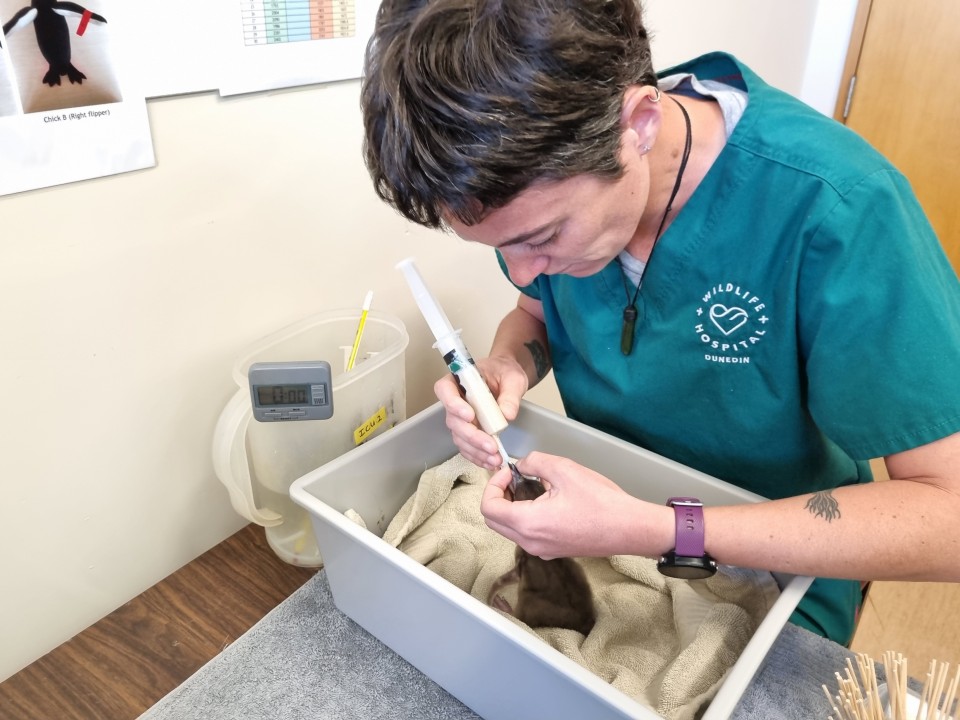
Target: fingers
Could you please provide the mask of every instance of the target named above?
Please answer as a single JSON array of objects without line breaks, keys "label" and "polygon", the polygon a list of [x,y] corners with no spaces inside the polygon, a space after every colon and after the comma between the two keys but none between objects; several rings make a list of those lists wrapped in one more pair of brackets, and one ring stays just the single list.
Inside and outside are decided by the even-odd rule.
[{"label": "fingers", "polygon": [[512,472],[508,469],[501,469],[496,472],[490,477],[484,491],[482,498],[482,502],[489,498],[494,499],[503,498],[509,500],[507,496],[509,487],[512,481]]},{"label": "fingers", "polygon": [[526,475],[531,475],[541,478],[549,491],[552,486],[560,487],[564,486],[567,491],[573,491],[578,487],[583,488],[591,486],[590,494],[595,494],[598,490],[623,492],[612,480],[581,465],[569,458],[534,451],[517,463],[518,470]]},{"label": "fingers", "polygon": [[[511,477],[508,469],[495,473],[485,487],[481,502],[481,512],[490,528],[517,544],[527,552],[545,559],[560,557],[591,556],[601,557],[616,554],[644,554],[649,552],[647,545],[637,543],[636,527],[648,525],[642,518],[653,517],[642,502],[631,496],[607,477],[589,469],[568,458],[534,451],[516,463],[520,473],[540,477],[547,491],[532,501],[510,501],[508,493]],[[674,531],[671,515],[664,523],[660,517],[649,524]],[[612,532],[597,533],[599,527],[618,529]],[[649,531],[643,529],[641,541],[645,542]],[[658,539],[654,547],[667,546]]]},{"label": "fingers", "polygon": [[502,469],[492,475],[488,481],[482,495],[480,509],[487,525],[496,532],[517,543],[520,537],[511,524],[517,510],[509,496],[509,487],[512,479],[512,475],[509,469]]},{"label": "fingers", "polygon": [[500,468],[503,462],[495,442],[491,436],[471,424],[458,421],[452,421],[448,414],[447,424],[454,442],[462,455],[471,462],[480,467],[490,470],[494,470]]},{"label": "fingers", "polygon": [[497,401],[501,411],[508,422],[515,420],[519,412],[520,402],[528,388],[526,376],[521,373],[508,374],[501,379]]},{"label": "fingers", "polygon": [[453,376],[446,376],[435,382],[434,391],[446,410],[446,424],[459,451],[466,459],[478,466],[489,469],[499,468],[502,463],[497,445],[491,436],[479,429],[475,424],[476,414],[472,407],[460,396],[459,387]]},{"label": "fingers", "polygon": [[445,408],[448,414],[453,414],[467,422],[473,422],[475,414],[472,408],[461,395],[459,386],[455,378],[451,375],[445,375],[435,382],[434,387],[435,394]]},{"label": "fingers", "polygon": [[[498,468],[507,459],[500,456],[499,449],[494,439],[477,427],[476,413],[462,395],[460,386],[454,376],[448,375],[435,382],[434,391],[446,410],[447,425],[459,450],[463,456],[479,466],[490,469]],[[500,410],[508,422],[515,420],[518,414],[521,400],[528,388],[528,378],[515,360],[500,358],[486,358],[478,363],[478,369],[496,398]]]},{"label": "fingers", "polygon": [[518,470],[525,475],[537,477],[543,480],[550,479],[545,483],[549,489],[550,484],[563,479],[570,470],[568,466],[573,463],[565,458],[540,452],[534,451],[518,461],[517,466]]}]

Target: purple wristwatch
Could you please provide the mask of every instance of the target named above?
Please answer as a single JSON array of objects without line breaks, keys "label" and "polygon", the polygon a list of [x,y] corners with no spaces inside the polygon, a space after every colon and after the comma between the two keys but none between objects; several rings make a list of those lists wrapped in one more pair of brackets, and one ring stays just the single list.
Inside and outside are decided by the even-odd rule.
[{"label": "purple wristwatch", "polygon": [[676,544],[674,550],[666,553],[658,560],[657,568],[664,575],[687,580],[708,578],[717,572],[717,563],[705,552],[703,506],[699,499],[687,497],[672,497],[665,503],[674,509],[676,522]]}]

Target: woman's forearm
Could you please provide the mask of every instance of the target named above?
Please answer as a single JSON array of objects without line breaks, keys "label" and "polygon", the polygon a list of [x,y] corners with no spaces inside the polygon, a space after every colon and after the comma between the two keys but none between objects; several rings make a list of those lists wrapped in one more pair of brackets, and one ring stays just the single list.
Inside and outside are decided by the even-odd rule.
[{"label": "woman's forearm", "polygon": [[528,377],[529,387],[533,387],[549,373],[551,363],[542,311],[539,303],[521,294],[517,306],[504,317],[498,328],[489,355],[493,357],[510,358],[519,363]]}]

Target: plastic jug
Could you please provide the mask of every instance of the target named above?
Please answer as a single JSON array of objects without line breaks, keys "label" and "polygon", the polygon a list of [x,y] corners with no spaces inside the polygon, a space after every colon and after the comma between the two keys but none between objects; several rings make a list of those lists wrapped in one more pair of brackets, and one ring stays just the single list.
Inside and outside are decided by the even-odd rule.
[{"label": "plastic jug", "polygon": [[[252,344],[236,361],[232,374],[239,388],[221,413],[214,433],[213,456],[215,472],[229,492],[231,503],[238,514],[266,528],[267,543],[281,559],[294,565],[316,567],[323,565],[307,512],[291,501],[288,489],[294,480],[389,429],[406,418],[405,353],[409,337],[400,319],[372,310],[368,313],[354,369],[345,371],[361,314],[361,309],[326,312],[308,317]],[[326,420],[259,422],[253,420],[247,371],[254,362],[325,360],[332,366],[333,416]]]}]

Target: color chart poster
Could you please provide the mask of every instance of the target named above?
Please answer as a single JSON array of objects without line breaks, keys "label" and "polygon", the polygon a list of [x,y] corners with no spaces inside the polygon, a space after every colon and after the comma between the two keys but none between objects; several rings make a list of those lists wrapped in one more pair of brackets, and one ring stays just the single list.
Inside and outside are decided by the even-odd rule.
[{"label": "color chart poster", "polygon": [[124,23],[116,21],[116,1],[84,0],[84,4],[43,2],[24,0],[0,0],[0,24],[3,30],[0,53],[0,194],[12,193],[153,166],[155,162],[144,97],[124,86],[124,67],[116,35]]},{"label": "color chart poster", "polygon": [[360,78],[367,41],[372,33],[379,0],[224,0],[227,14],[219,89],[222,96],[325,82]]}]

